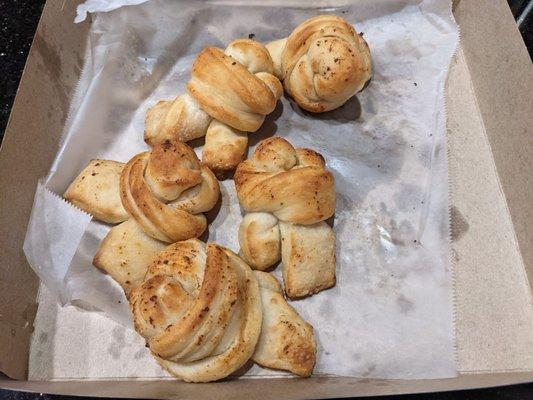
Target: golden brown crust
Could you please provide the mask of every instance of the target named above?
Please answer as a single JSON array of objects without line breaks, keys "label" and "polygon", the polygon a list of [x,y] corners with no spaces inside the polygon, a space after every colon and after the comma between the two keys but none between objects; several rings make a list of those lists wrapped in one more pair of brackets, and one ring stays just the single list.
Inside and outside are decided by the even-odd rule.
[{"label": "golden brown crust", "polygon": [[280,240],[281,242],[279,227],[277,218],[269,213],[250,213],[244,216],[239,228],[239,238],[240,250],[239,254],[253,269],[260,270],[265,270],[277,263],[281,258]]},{"label": "golden brown crust", "polygon": [[288,297],[297,298],[311,295],[334,286],[336,281],[335,235],[332,229],[324,222],[306,226],[280,222],[282,269],[285,291]]},{"label": "golden brown crust", "polygon": [[183,94],[170,101],[160,101],[154,106],[149,109],[146,114],[144,136],[145,141],[148,145],[153,146],[166,140],[179,140],[185,142],[205,135],[208,126],[211,121],[211,117],[202,110],[197,102],[188,94]]},{"label": "golden brown crust", "polygon": [[273,74],[273,65],[272,60],[268,51],[261,43],[250,39],[236,39],[228,45],[224,52],[225,54],[230,56],[246,68],[251,74],[264,73]]},{"label": "golden brown crust", "polygon": [[[202,284],[194,299],[181,318],[168,326],[150,342],[150,348],[159,358],[176,358],[183,359],[191,350],[188,345],[192,343],[198,346],[206,347],[206,342],[200,339],[208,335],[220,340],[221,334],[228,325],[230,318],[235,310],[236,302],[238,298],[238,284],[237,277],[230,265],[226,255],[221,248],[209,245],[206,250],[207,255]],[[210,340],[208,355],[218,344],[218,340]],[[179,302],[178,307],[183,308],[184,304]],[[218,330],[217,334],[213,334],[214,329]]]},{"label": "golden brown crust", "polygon": [[127,297],[132,289],[140,285],[143,280],[149,265],[154,255],[165,248],[166,244],[152,238],[144,233],[140,226],[136,223],[134,219],[130,219],[120,224],[113,227],[108,233],[101,243],[93,260],[93,265],[107,272],[116,281],[121,285]]},{"label": "golden brown crust", "polygon": [[255,75],[266,84],[269,88],[274,96],[276,101],[280,99],[283,93],[283,87],[281,83],[278,78],[270,73],[263,72],[259,72]]},{"label": "golden brown crust", "polygon": [[255,150],[253,157],[241,163],[236,170],[234,178],[239,201],[244,210],[248,212],[269,212],[282,221],[303,224],[312,224],[326,219],[333,215],[335,208],[334,176],[325,169],[324,161],[321,155],[309,149],[294,149],[291,144],[284,139],[276,137],[262,141]]},{"label": "golden brown crust", "polygon": [[[354,29],[351,25],[342,18],[332,15],[321,15],[305,21],[296,28],[287,39],[285,43],[278,41],[267,45],[274,60],[274,65],[278,65],[278,76],[281,75],[285,89],[296,101],[303,108],[312,112],[323,112],[332,110],[339,107],[363,88],[372,75],[372,67],[370,51],[366,42]],[[279,48],[284,45],[283,50]]]},{"label": "golden brown crust", "polygon": [[263,321],[261,334],[253,357],[253,361],[264,367],[286,370],[303,377],[311,376],[316,360],[316,345],[312,326],[301,318],[295,309],[289,305],[283,296],[280,285],[272,275],[264,272],[253,271],[259,283],[263,307]]},{"label": "golden brown crust", "polygon": [[122,172],[120,183],[120,191],[121,199],[125,209],[140,225],[146,233],[156,239],[166,242],[172,242],[200,236],[206,228],[206,217],[201,213],[212,208],[218,199],[219,193],[219,187],[217,179],[208,168],[202,166],[191,148],[178,141],[166,141],[154,147],[152,151],[138,154],[127,163]]},{"label": "golden brown crust", "polygon": [[202,155],[202,160],[204,164],[217,174],[223,174],[228,171],[234,170],[239,163],[245,159],[248,143],[248,133],[238,131],[214,119],[207,130],[205,142]]},{"label": "golden brown crust", "polygon": [[[264,74],[271,74],[273,70],[272,61],[266,49],[260,43],[250,40],[240,40],[230,43],[225,53],[220,49],[209,47],[201,51],[194,62],[188,87],[189,92],[198,102],[203,110],[212,117],[237,130],[248,132],[254,132],[262,125],[265,116],[274,110],[278,96],[278,89],[275,94],[269,87],[276,87],[272,81],[277,79],[272,75],[272,79],[266,78]],[[263,72],[262,79],[254,74]]]},{"label": "golden brown crust", "polygon": [[255,269],[264,270],[275,264],[281,256],[286,293],[290,297],[304,297],[335,285],[335,236],[333,230],[323,221],[332,216],[335,210],[335,196],[333,175],[326,169],[324,158],[318,153],[309,149],[295,149],[287,140],[277,137],[263,140],[255,150],[253,157],[239,164],[234,176],[235,185],[240,204],[248,214],[244,217],[239,229],[239,241],[243,258]]},{"label": "golden brown crust", "polygon": [[124,221],[129,217],[120,200],[120,194],[119,185],[120,177],[124,164],[119,162],[107,160],[94,159],[90,161],[87,167],[78,175],[65,192],[63,197],[84,211],[92,215],[95,219],[109,223],[118,223]]},{"label": "golden brown crust", "polygon": [[283,73],[283,68],[281,62],[282,58],[282,54],[286,44],[287,38],[283,38],[269,43],[265,46],[271,56],[273,62],[274,70],[274,74],[279,80],[283,81],[284,74]]},{"label": "golden brown crust", "polygon": [[[272,61],[266,48],[259,43],[248,39],[239,39],[230,43],[223,54],[220,50],[212,49],[198,56],[189,89],[216,119],[212,121],[207,131],[203,153],[203,163],[220,176],[224,176],[227,171],[232,171],[245,158],[248,144],[247,131],[256,131],[264,121],[264,116],[272,111],[284,91],[279,79],[272,75],[273,69]],[[213,65],[227,72],[224,77],[233,81],[226,83],[219,76],[213,77]],[[203,87],[201,93],[197,87]],[[212,77],[214,81],[207,79]]]},{"label": "golden brown crust", "polygon": [[170,139],[186,141],[206,135],[203,157],[203,163],[219,176],[224,176],[227,171],[233,170],[245,158],[248,142],[246,132],[255,132],[262,124],[266,115],[273,111],[283,92],[283,86],[277,77],[273,75],[274,69],[270,54],[261,43],[248,39],[237,39],[230,43],[224,52],[218,48],[208,47],[201,51],[195,60],[187,87],[189,92],[171,101],[161,101],[147,111],[145,123],[145,141],[152,146]]},{"label": "golden brown crust", "polygon": [[205,382],[223,378],[235,371],[251,357],[260,333],[261,323],[261,305],[257,281],[248,266],[232,252],[215,244],[205,245],[196,239],[172,244],[155,257],[146,274],[145,281],[131,293],[131,306],[136,330],[144,337],[159,363],[172,374],[187,381]]}]

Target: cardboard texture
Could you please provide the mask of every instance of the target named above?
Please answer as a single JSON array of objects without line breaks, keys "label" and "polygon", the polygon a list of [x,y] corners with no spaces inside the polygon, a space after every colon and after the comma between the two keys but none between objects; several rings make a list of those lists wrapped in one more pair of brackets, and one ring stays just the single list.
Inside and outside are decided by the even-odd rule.
[{"label": "cardboard texture", "polygon": [[[484,1],[461,1],[456,6],[454,12],[457,21],[461,28],[462,45],[477,101],[478,111],[481,116],[499,178],[499,183],[507,201],[507,206],[513,222],[515,235],[519,245],[530,282],[533,282],[533,250],[532,241],[533,203],[530,198],[533,191],[533,177],[527,171],[529,166],[533,165],[532,136],[533,117],[531,110],[533,91],[533,65],[506,1]],[[481,26],[486,21],[489,26]]]},{"label": "cardboard texture", "polygon": [[532,370],[533,366],[533,352],[525,349],[533,349],[533,311],[529,286],[524,272],[524,268],[503,194],[499,187],[496,171],[488,142],[483,129],[483,121],[477,109],[476,98],[463,53],[461,49],[453,61],[448,86],[448,140],[451,184],[452,254],[455,270],[456,317],[455,321],[458,368],[460,372]]},{"label": "cardboard texture", "polygon": [[109,381],[26,382],[30,338],[35,311],[38,281],[23,257],[22,245],[37,180],[46,173],[55,154],[75,83],[79,75],[89,22],[77,26],[72,23],[78,1],[48,0],[28,59],[0,154],[0,232],[2,242],[0,269],[0,369],[6,376],[0,376],[0,387],[52,393],[101,396],[177,398],[209,397],[262,399],[264,393],[281,399],[339,397],[447,390],[492,386],[533,381],[533,312],[531,290],[527,277],[533,280],[533,252],[530,229],[533,220],[532,183],[529,169],[533,162],[531,127],[533,118],[530,112],[533,91],[532,66],[513,19],[504,0],[459,1],[454,3],[454,14],[461,28],[461,48],[452,62],[447,91],[453,261],[456,281],[456,331],[459,377],[445,380],[379,380],[344,378],[270,379],[239,380],[198,385],[172,381],[117,380]]},{"label": "cardboard texture", "polygon": [[36,183],[49,169],[58,147],[58,142],[67,113],[73,88],[77,81],[81,70],[86,39],[83,33],[86,25],[75,26],[72,22],[75,15],[75,5],[63,8],[63,1],[48,2],[43,12],[28,58],[3,141],[0,156],[0,188],[0,236],[2,240],[0,275],[0,363],[0,370],[12,378],[24,379],[27,373],[28,349],[33,320],[37,306],[35,302],[39,282],[34,273],[28,268],[22,248],[27,223],[30,215]]}]

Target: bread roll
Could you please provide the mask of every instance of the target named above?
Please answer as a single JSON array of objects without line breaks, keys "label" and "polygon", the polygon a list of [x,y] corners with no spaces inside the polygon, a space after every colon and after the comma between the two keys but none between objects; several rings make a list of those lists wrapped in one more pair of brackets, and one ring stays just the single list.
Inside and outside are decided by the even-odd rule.
[{"label": "bread roll", "polygon": [[224,378],[238,369],[252,356],[261,330],[262,312],[258,283],[250,268],[235,254],[227,249],[212,243],[206,245],[195,239],[172,244],[156,256],[149,267],[143,283],[132,291],[130,300],[135,328],[146,340],[148,346],[160,364],[174,376],[189,382],[206,382]]},{"label": "bread roll", "polygon": [[270,53],[275,67],[275,74],[283,83],[285,90],[303,109],[317,113],[333,110],[343,105],[346,101],[364,88],[371,78],[372,74],[372,64],[370,51],[367,43],[348,22],[341,18],[333,15],[321,15],[307,20],[294,29],[288,38],[270,43],[266,46]]}]

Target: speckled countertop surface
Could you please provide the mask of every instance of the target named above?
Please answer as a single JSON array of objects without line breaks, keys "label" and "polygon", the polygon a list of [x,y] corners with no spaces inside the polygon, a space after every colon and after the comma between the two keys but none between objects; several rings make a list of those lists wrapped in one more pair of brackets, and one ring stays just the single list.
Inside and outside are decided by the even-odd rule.
[{"label": "speckled countertop surface", "polygon": [[[3,136],[20,78],[45,0],[0,0],[0,141]],[[484,399],[488,400],[499,399],[520,400],[533,399],[533,384],[527,384],[508,387],[468,391],[428,394],[379,397],[386,400],[397,399],[429,399],[433,400],[470,399]],[[78,397],[71,397],[8,391],[0,389],[0,399],[11,400],[56,399],[81,399]],[[529,48],[531,55],[533,49],[532,16],[530,15],[523,24],[521,28]],[[509,0],[511,8],[518,17],[529,0]]]},{"label": "speckled countertop surface", "polygon": [[13,101],[15,97],[21,75],[33,38],[38,21],[45,1],[29,0],[0,0],[0,137],[2,137],[5,129]]}]

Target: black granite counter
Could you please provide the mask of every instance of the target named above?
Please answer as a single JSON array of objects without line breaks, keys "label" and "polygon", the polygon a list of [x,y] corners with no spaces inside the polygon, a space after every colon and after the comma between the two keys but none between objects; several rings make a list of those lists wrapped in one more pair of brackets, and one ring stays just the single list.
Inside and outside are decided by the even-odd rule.
[{"label": "black granite counter", "polygon": [[[45,0],[0,0],[0,142],[8,120],[9,114],[17,89],[19,81]],[[399,399],[429,399],[433,400],[472,399],[480,399],[491,400],[496,399],[533,400],[533,384],[527,384],[501,388],[430,394],[379,397],[384,400]],[[10,400],[59,399],[82,399],[79,397],[71,397],[8,391],[0,389],[0,399]],[[531,55],[533,52],[533,15],[523,15],[521,28]],[[517,18],[521,15],[529,2],[533,0],[509,0],[513,12]]]},{"label": "black granite counter", "polygon": [[29,0],[0,0],[0,141],[3,136],[13,101],[15,97],[22,71],[24,67],[27,55],[30,48],[39,18],[45,1]]}]

